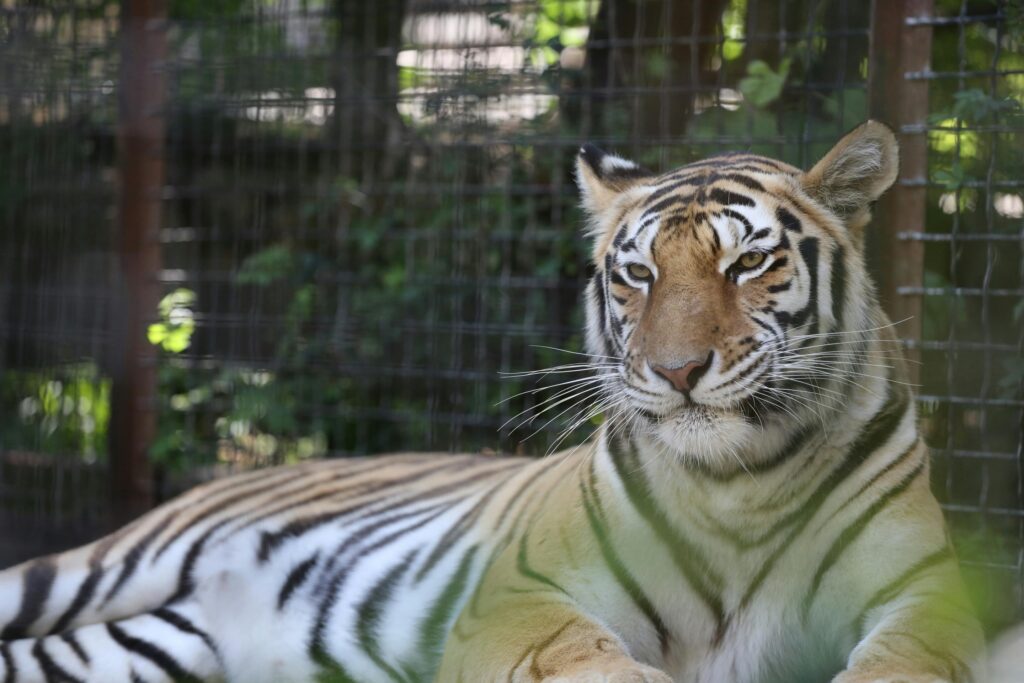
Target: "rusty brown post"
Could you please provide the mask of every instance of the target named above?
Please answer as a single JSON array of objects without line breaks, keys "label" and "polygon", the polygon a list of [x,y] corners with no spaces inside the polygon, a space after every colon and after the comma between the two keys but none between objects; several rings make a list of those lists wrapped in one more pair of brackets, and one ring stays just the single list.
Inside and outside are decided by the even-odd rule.
[{"label": "rusty brown post", "polygon": [[928,79],[922,77],[930,71],[933,29],[928,21],[933,15],[933,0],[873,0],[869,76],[870,116],[889,125],[896,131],[900,144],[900,174],[895,186],[878,202],[873,225],[872,252],[868,255],[876,277],[883,306],[893,321],[901,321],[896,330],[902,339],[916,340],[920,339],[922,319],[922,298],[918,295],[900,294],[900,287],[920,287],[923,279],[923,243],[904,234],[925,232],[927,163],[927,131],[925,126],[929,109]]},{"label": "rusty brown post", "polygon": [[164,121],[165,85],[161,67],[166,55],[166,5],[164,0],[124,0],[122,7],[118,137],[118,203],[117,242],[121,279],[112,348],[112,407],[110,427],[110,457],[113,510],[117,523],[136,516],[151,506],[153,498],[148,452],[156,433],[157,387],[157,351],[146,339],[147,324],[156,313],[159,297],[161,194],[164,181]]}]

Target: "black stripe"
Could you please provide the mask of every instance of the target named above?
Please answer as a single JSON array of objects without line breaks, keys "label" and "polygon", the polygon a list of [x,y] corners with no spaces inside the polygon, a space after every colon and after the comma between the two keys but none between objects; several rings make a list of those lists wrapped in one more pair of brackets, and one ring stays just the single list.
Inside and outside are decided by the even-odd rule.
[{"label": "black stripe", "polygon": [[[172,532],[168,538],[161,544],[154,554],[152,561],[154,563],[159,560],[163,553],[184,535],[199,525],[210,521],[210,517],[229,508],[237,503],[246,503],[252,501],[253,497],[265,492],[278,489],[282,486],[305,478],[310,473],[306,470],[301,470],[291,475],[265,482],[258,486],[241,491],[200,509],[179,528]],[[218,524],[222,524],[231,518],[221,520]]]},{"label": "black stripe", "polygon": [[[182,600],[192,594],[195,588],[192,576],[192,571],[208,540],[220,529],[236,520],[238,516],[232,515],[224,518],[209,528],[198,538],[193,542],[186,554],[179,571],[179,577],[177,589],[173,595],[165,601],[166,606]],[[464,466],[464,462],[456,460],[438,468],[427,468],[432,472],[457,464]],[[397,485],[398,480],[385,481],[381,482],[379,489]],[[406,479],[418,478],[423,475],[423,469],[418,469]],[[358,503],[353,507],[360,507],[368,503],[365,501]],[[268,535],[265,531],[260,541],[266,541]],[[267,547],[261,543],[260,554]],[[262,562],[266,560],[261,554],[258,559]],[[365,496],[365,490],[361,492]]]},{"label": "black stripe", "polygon": [[493,529],[496,532],[500,529],[509,512],[524,493],[531,488],[534,483],[538,478],[563,461],[562,459],[555,457],[550,457],[545,464],[539,466],[531,464],[537,469],[526,481],[522,482],[517,490],[508,500],[495,522]]},{"label": "black stripe", "polygon": [[173,657],[160,647],[146,640],[130,635],[115,623],[106,623],[107,630],[113,640],[125,649],[148,660],[165,672],[167,676],[177,683],[201,683],[198,679],[187,672]]},{"label": "black stripe", "polygon": [[[465,490],[472,483],[502,474],[511,467],[520,468],[522,463],[513,459],[505,460],[490,458],[484,461],[487,467],[483,469],[469,470],[469,475],[456,479],[449,479],[432,488],[414,492],[410,495],[395,499],[388,504],[368,511],[347,521],[348,528],[352,528],[358,523],[377,518],[377,521],[366,525],[343,540],[334,551],[328,554],[324,571],[329,572],[333,569],[336,560],[350,547],[382,527],[413,517],[426,514],[436,510],[439,512],[411,528],[416,528],[442,513],[458,505],[469,495]],[[409,506],[415,506],[432,499],[442,498],[454,492],[461,494],[457,497],[408,510]],[[465,467],[465,459],[458,463]],[[403,510],[395,514],[389,514],[397,510]],[[475,463],[480,466],[480,460]]]},{"label": "black stripe", "polygon": [[709,225],[709,228],[713,236],[714,246],[716,250],[721,250],[721,245],[720,238],[716,230],[713,226]]},{"label": "black stripe", "polygon": [[776,219],[783,225],[784,229],[799,233],[802,233],[802,226],[800,220],[785,208],[780,206],[776,210]]},{"label": "black stripe", "polygon": [[728,387],[742,380],[747,377],[753,372],[770,360],[770,354],[765,353],[756,359],[745,368],[727,381],[714,387],[715,392]]},{"label": "black stripe", "polygon": [[769,293],[777,293],[789,290],[791,286],[791,281],[787,281],[777,285],[772,285],[766,288]]},{"label": "black stripe", "polygon": [[[745,468],[724,473],[720,473],[716,470],[706,470],[703,474],[718,481],[729,481],[740,475],[757,474],[762,474],[771,470],[799,455],[809,438],[816,433],[813,427],[807,426],[791,436],[783,446],[774,454],[766,460],[746,464]],[[746,548],[762,543],[767,540],[770,536],[758,538],[752,541],[728,531],[725,527],[720,527],[719,531],[737,547]]]},{"label": "black stripe", "polygon": [[[648,196],[645,201],[645,206],[651,207],[654,204],[671,193],[683,187],[692,186],[698,186],[704,183],[703,178],[692,176],[687,176],[679,178],[672,182],[657,189]],[[646,212],[657,211],[653,208]]]},{"label": "black stripe", "polygon": [[[275,507],[269,507],[257,515],[246,515],[244,522],[231,531],[237,533],[242,530],[250,528],[269,518],[280,516],[284,512],[326,501],[335,500],[349,500],[362,498],[375,492],[390,487],[395,480],[384,477],[371,479],[367,478],[341,486],[335,484],[335,477],[316,483],[314,492],[296,499],[294,491],[289,491],[282,497],[286,502]],[[338,477],[343,480],[349,477]],[[270,503],[276,502],[271,499]]]},{"label": "black stripe", "polygon": [[9,649],[9,643],[5,642],[0,642],[0,660],[4,662],[5,674],[4,683],[17,683],[18,675],[19,671]]},{"label": "black stripe", "polygon": [[260,563],[268,562],[272,553],[288,540],[299,537],[307,533],[377,501],[365,499],[365,495],[393,487],[399,490],[404,484],[434,475],[444,470],[466,467],[463,459],[453,457],[448,461],[443,460],[435,463],[430,467],[422,467],[403,477],[390,480],[382,480],[362,494],[364,498],[340,509],[302,517],[293,520],[274,532],[263,532],[257,556]]},{"label": "black stripe", "polygon": [[944,562],[956,560],[949,545],[944,546],[920,559],[894,579],[876,591],[860,611],[855,621],[857,634],[863,634],[867,613],[876,607],[888,602],[901,593],[922,573]]},{"label": "black stripe", "polygon": [[[431,522],[460,501],[459,499],[448,504],[440,504],[419,510],[420,514],[438,508],[440,508],[418,521],[404,527],[359,550],[345,565],[337,569],[325,589],[320,600],[317,618],[312,628],[309,640],[309,649],[312,656],[320,662],[325,656],[329,662],[330,658],[325,652],[323,635],[340,593],[352,571],[366,556],[391,543],[404,535],[417,529]],[[339,554],[335,552],[331,555],[336,558]],[[395,516],[408,517],[404,514]],[[346,546],[348,541],[341,545]]]},{"label": "black stripe", "polygon": [[607,327],[605,315],[606,304],[604,287],[601,275],[597,273],[591,280],[596,304],[599,310],[595,316],[598,322],[600,335],[603,341],[607,333]]},{"label": "black stripe", "polygon": [[838,329],[843,327],[843,313],[846,301],[846,276],[845,251],[842,246],[837,246],[832,255],[830,286],[832,303],[832,316]]},{"label": "black stripe", "polygon": [[757,240],[763,238],[767,236],[771,233],[772,229],[770,228],[763,228],[756,231],[748,237],[752,241]]},{"label": "black stripe", "polygon": [[136,571],[144,553],[155,540],[167,527],[170,522],[174,520],[180,510],[174,510],[165,517],[127,552],[121,564],[121,571],[116,580],[103,599],[104,603],[109,603],[119,592]]},{"label": "black stripe", "polygon": [[[603,292],[610,293],[611,289],[612,259],[610,254],[606,254],[604,261],[604,283]],[[611,307],[606,298],[604,300],[604,308],[601,312],[602,322],[603,327],[607,325],[614,317],[611,312]],[[607,340],[609,339],[615,340],[614,330],[610,330],[608,334],[603,337]]]},{"label": "black stripe", "polygon": [[516,569],[523,577],[543,584],[555,589],[568,597],[571,594],[560,585],[550,578],[532,567],[529,562],[527,547],[529,540],[529,530],[526,530],[520,537],[516,561]]},{"label": "black stripe", "polygon": [[901,631],[886,630],[885,634],[888,639],[894,636],[905,638],[914,642],[916,646],[934,659],[938,660],[948,669],[952,683],[961,683],[973,680],[970,668],[964,661],[949,652],[941,651],[930,645],[922,638],[912,633]]},{"label": "black stripe", "polygon": [[56,573],[56,568],[52,557],[47,557],[34,561],[23,574],[23,584],[21,605],[18,613],[15,617],[0,633],[0,640],[15,640],[26,637],[30,628],[43,614],[44,606],[51,592]]},{"label": "black stripe", "polygon": [[826,573],[831,569],[842,554],[860,535],[867,526],[881,510],[885,508],[892,500],[905,491],[924,469],[924,463],[919,463],[895,486],[876,499],[874,503],[859,516],[852,525],[846,527],[829,548],[815,573],[810,589],[803,600],[802,611],[803,617],[806,618]]},{"label": "black stripe", "polygon": [[720,188],[713,188],[708,193],[708,197],[712,200],[724,206],[734,205],[751,206],[755,206],[754,200],[745,195]]},{"label": "black stripe", "polygon": [[186,598],[194,591],[195,585],[192,576],[192,571],[207,541],[217,531],[231,520],[225,519],[210,528],[191,544],[185,556],[179,571],[177,587],[174,594],[165,601],[165,605],[173,604]]},{"label": "black stripe", "polygon": [[609,317],[614,335],[617,338],[621,339],[623,336],[623,322],[627,319],[624,315],[622,319],[610,313]]},{"label": "black stripe", "polygon": [[218,649],[210,636],[204,631],[195,626],[190,620],[178,613],[168,608],[159,608],[150,613],[151,615],[169,624],[180,631],[200,638],[211,651],[216,655],[218,654]]},{"label": "black stripe", "polygon": [[405,683],[403,676],[386,661],[380,653],[379,642],[376,631],[385,605],[392,595],[397,584],[409,569],[419,549],[406,553],[402,561],[391,569],[370,591],[366,598],[357,609],[358,617],[356,625],[356,632],[364,653],[369,657],[397,683]]},{"label": "black stripe", "polygon": [[506,482],[502,481],[480,494],[480,499],[455,522],[438,541],[422,565],[417,571],[415,577],[416,582],[421,581],[433,568],[458,542],[474,525],[496,489],[502,486]]},{"label": "black stripe", "polygon": [[739,221],[744,227],[744,238],[749,237],[753,231],[753,226],[749,220],[740,213],[730,208],[724,208],[721,212],[721,214]]},{"label": "black stripe", "polygon": [[613,244],[612,242],[614,248],[619,248],[622,244],[624,240],[627,233],[628,225],[629,224],[623,223],[620,227],[613,239]]},{"label": "black stripe", "polygon": [[[443,501],[420,507],[416,507],[380,517],[356,530],[337,545],[334,550],[326,555],[327,559],[321,573],[329,573],[335,570],[337,560],[342,557],[351,548],[366,540],[374,533],[380,530],[418,517],[422,518],[414,524],[399,531],[397,538],[407,529],[415,529],[443,513],[463,499],[459,498],[454,501]],[[410,504],[418,501],[403,501],[402,507],[406,507]],[[366,517],[358,521],[365,521],[379,516],[375,515]],[[395,510],[391,506],[381,512]],[[354,522],[349,522],[350,527],[354,526]],[[397,532],[390,532],[393,536]]]},{"label": "black stripe", "polygon": [[604,524],[604,514],[598,491],[594,482],[593,458],[590,471],[591,481],[589,488],[581,478],[579,485],[589,525],[596,539],[603,558],[618,583],[651,624],[658,636],[660,647],[663,654],[667,651],[669,643],[669,631],[660,615],[636,580],[630,573],[615,551]]},{"label": "black stripe", "polygon": [[431,678],[431,673],[436,671],[443,644],[452,620],[455,616],[455,610],[469,586],[469,577],[473,562],[479,549],[478,545],[473,545],[464,554],[455,572],[429,610],[419,626],[420,640],[417,650],[430,660],[423,668],[422,678],[426,680]]},{"label": "black stripe", "polygon": [[773,261],[773,262],[762,271],[761,275],[763,275],[774,271],[780,269],[788,264],[788,256],[782,256]]},{"label": "black stripe", "polygon": [[[721,598],[716,591],[722,585],[722,579],[715,574],[698,548],[668,521],[667,516],[656,504],[648,483],[643,477],[640,466],[630,446],[628,453],[622,452],[624,444],[617,442],[607,445],[616,472],[631,503],[645,520],[672,556],[674,562],[689,584],[713,614],[717,622],[717,634],[725,633],[725,613]],[[625,459],[630,459],[631,466],[626,468]]]},{"label": "black stripe", "polygon": [[64,631],[70,623],[84,608],[92,598],[99,582],[106,573],[96,562],[90,570],[87,576],[80,586],[74,598],[69,606],[50,629],[48,633],[55,634]]},{"label": "black stripe", "polygon": [[873,475],[851,498],[846,501],[836,510],[836,514],[841,512],[863,494],[883,477],[908,459],[916,450],[921,442],[915,441],[902,453]]},{"label": "black stripe", "polygon": [[764,192],[765,190],[762,184],[756,180],[748,176],[736,173],[727,173],[720,176],[723,178],[737,183],[743,185],[748,188],[757,191]]},{"label": "black stripe", "polygon": [[812,334],[817,333],[818,307],[818,240],[813,237],[807,237],[801,241],[798,247],[808,269],[810,279],[808,301],[804,308],[792,315],[779,313],[775,316],[780,324],[798,328],[804,325],[810,320],[815,320],[810,332]]},{"label": "black stripe", "polygon": [[655,204],[650,206],[646,211],[657,213],[665,210],[678,204],[688,204],[694,200],[694,194],[689,194],[687,195],[672,195],[665,198]]},{"label": "black stripe", "polygon": [[750,543],[760,544],[786,527],[792,526],[790,533],[763,564],[749,585],[741,601],[741,606],[747,606],[780,557],[813,518],[841,481],[848,477],[872,454],[888,441],[900,424],[908,404],[907,392],[890,386],[887,401],[862,429],[839,465],[832,470],[804,504],[782,518],[760,537]]},{"label": "black stripe", "polygon": [[282,610],[291,596],[306,580],[319,559],[319,550],[310,557],[296,565],[288,574],[278,594],[277,609]]},{"label": "black stripe", "polygon": [[89,656],[78,641],[74,631],[68,631],[63,633],[59,634],[59,638],[64,641],[80,660],[85,664],[89,664],[91,660]]},{"label": "black stripe", "polygon": [[44,639],[40,638],[35,641],[31,651],[38,663],[46,683],[84,683],[83,679],[74,676],[58,664],[44,648]]}]

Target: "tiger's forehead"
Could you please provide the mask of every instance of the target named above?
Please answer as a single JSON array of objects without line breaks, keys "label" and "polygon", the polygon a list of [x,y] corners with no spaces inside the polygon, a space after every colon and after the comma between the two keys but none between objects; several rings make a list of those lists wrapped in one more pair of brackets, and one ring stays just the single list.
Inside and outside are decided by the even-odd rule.
[{"label": "tiger's forehead", "polygon": [[717,173],[749,173],[767,175],[781,174],[791,176],[801,173],[800,169],[775,159],[745,152],[728,152],[711,156],[704,159],[695,161],[661,174],[653,179],[656,183],[673,177],[694,174],[702,174],[713,175]]},{"label": "tiger's forehead", "polygon": [[710,251],[738,244],[751,235],[780,223],[776,214],[777,192],[789,185],[800,170],[770,158],[744,153],[731,153],[692,163],[646,180],[631,191],[631,200],[623,206],[614,229],[607,234],[607,241],[599,246],[600,252],[612,248],[617,252],[648,251],[657,239],[659,243],[691,236]]}]

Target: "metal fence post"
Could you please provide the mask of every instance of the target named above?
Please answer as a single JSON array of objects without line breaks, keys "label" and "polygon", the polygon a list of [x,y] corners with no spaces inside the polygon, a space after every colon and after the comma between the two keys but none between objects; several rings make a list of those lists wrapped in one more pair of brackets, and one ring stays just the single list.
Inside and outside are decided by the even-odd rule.
[{"label": "metal fence post", "polygon": [[146,328],[157,307],[160,292],[157,277],[161,262],[159,236],[162,188],[164,181],[164,81],[159,66],[166,59],[165,4],[164,0],[125,0],[122,6],[119,112],[117,135],[119,162],[117,245],[119,256],[121,284],[112,353],[112,407],[110,431],[110,459],[114,513],[119,523],[144,511],[152,504],[152,484],[147,452],[156,433],[157,351],[146,339]]},{"label": "metal fence post", "polygon": [[[932,29],[928,22],[918,23],[913,18],[933,16],[934,0],[875,0],[873,4],[869,75],[870,116],[890,125],[896,131],[900,144],[900,175],[894,187],[879,201],[876,211],[869,257],[877,279],[882,304],[894,322],[902,321],[896,328],[902,339],[919,340],[923,318],[921,296],[900,294],[900,287],[920,287],[923,276],[924,245],[920,241],[901,239],[900,233],[925,231],[927,180],[927,134],[924,127],[929,111],[928,79],[908,80],[905,74],[927,72],[931,65]],[[911,371],[916,380],[917,366],[912,364]]]}]

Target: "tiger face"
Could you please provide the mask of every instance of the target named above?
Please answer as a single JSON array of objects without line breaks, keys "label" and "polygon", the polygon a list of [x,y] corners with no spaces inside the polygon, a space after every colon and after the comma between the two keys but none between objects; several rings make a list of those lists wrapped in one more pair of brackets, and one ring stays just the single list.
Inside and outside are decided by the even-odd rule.
[{"label": "tiger face", "polygon": [[892,132],[882,124],[867,122],[846,136],[808,173],[774,160],[750,154],[724,154],[659,175],[644,172],[636,164],[585,145],[579,154],[577,175],[594,242],[594,273],[587,290],[588,348],[602,372],[608,403],[619,422],[656,440],[668,452],[715,470],[768,457],[806,423],[842,403],[849,373],[864,375],[857,365],[858,346],[879,314],[863,259],[863,229],[869,218],[869,205],[896,180],[898,148]]}]

